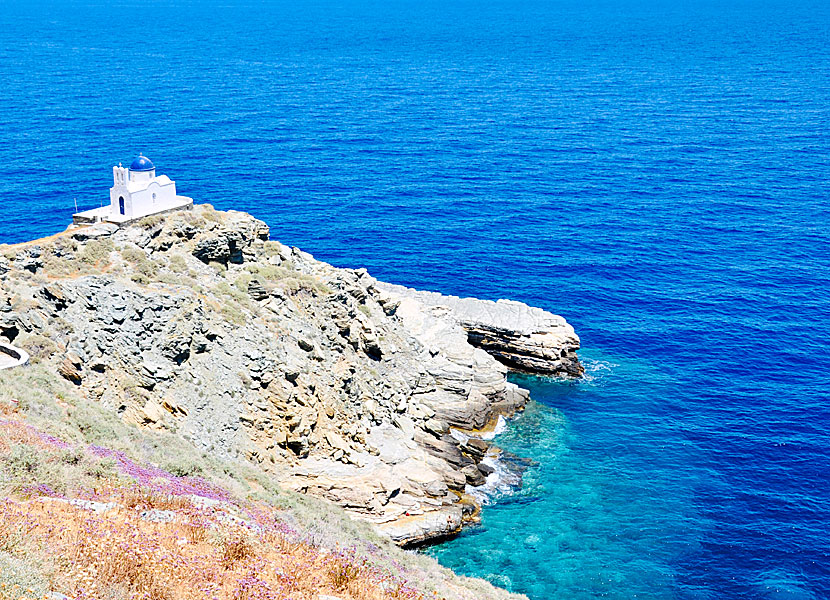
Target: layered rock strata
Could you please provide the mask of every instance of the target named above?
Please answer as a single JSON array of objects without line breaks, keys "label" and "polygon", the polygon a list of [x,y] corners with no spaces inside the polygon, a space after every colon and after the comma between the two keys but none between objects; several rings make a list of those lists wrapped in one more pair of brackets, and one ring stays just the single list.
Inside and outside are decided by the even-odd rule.
[{"label": "layered rock strata", "polygon": [[504,299],[493,301],[445,295],[436,292],[422,291],[386,283],[379,283],[378,287],[392,296],[413,298],[424,306],[449,308],[448,317],[456,321],[467,332],[469,344],[480,348],[513,370],[534,374],[557,376],[580,376],[584,370],[575,352],[580,348],[579,339],[571,325],[562,317],[523,303]]},{"label": "layered rock strata", "polygon": [[218,213],[208,206],[197,206],[193,211],[148,219],[127,228],[87,227],[38,243],[4,247],[0,264],[0,333],[121,417],[140,426],[174,430],[205,451],[243,459],[268,472],[284,486],[333,501],[404,545],[455,534],[477,508],[463,491],[484,481],[489,469],[481,463],[488,444],[473,437],[453,435],[452,428],[472,433],[492,423],[495,415],[512,413],[527,401],[527,393],[506,380],[508,367],[539,373],[575,375],[582,371],[575,354],[579,340],[563,319],[519,303],[478,301],[418,292],[378,282],[364,270],[338,269],[268,238],[268,226],[243,212]]}]

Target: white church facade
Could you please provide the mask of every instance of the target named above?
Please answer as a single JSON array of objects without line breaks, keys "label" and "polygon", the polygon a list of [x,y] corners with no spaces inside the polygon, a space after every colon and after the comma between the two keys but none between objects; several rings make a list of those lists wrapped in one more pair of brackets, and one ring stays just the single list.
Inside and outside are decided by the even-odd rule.
[{"label": "white church facade", "polygon": [[129,169],[120,165],[113,167],[113,185],[110,189],[110,203],[99,208],[76,213],[73,217],[73,222],[77,224],[100,222],[100,221],[118,224],[125,224],[150,215],[167,212],[174,210],[192,208],[193,198],[177,195],[175,182],[165,175],[157,175],[154,164],[146,156],[140,155],[131,164]]}]

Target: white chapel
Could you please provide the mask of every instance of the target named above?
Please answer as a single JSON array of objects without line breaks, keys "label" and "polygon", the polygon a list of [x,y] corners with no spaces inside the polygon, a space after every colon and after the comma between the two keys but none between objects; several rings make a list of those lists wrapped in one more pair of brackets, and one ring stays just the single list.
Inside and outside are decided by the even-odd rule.
[{"label": "white chapel", "polygon": [[120,165],[113,167],[113,185],[110,189],[110,203],[102,207],[77,213],[73,217],[73,221],[78,224],[103,221],[118,224],[125,224],[146,216],[191,207],[193,203],[192,198],[177,195],[175,182],[166,175],[156,175],[155,166],[149,158],[140,155],[131,164],[129,169]]}]

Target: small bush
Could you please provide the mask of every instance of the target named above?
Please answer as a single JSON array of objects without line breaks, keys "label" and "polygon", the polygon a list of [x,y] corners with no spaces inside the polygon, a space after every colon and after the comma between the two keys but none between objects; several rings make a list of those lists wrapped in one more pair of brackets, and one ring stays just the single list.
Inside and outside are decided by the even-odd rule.
[{"label": "small bush", "polygon": [[79,256],[80,261],[89,265],[105,266],[110,264],[109,256],[114,249],[113,241],[109,238],[105,238],[97,240],[91,240],[87,242]]},{"label": "small bush", "polygon": [[23,444],[16,444],[12,449],[7,459],[6,457],[4,470],[14,479],[27,483],[36,480],[41,468],[43,459],[33,447]]},{"label": "small bush", "polygon": [[249,298],[245,292],[247,291],[247,284],[244,291],[242,291],[237,287],[232,287],[226,282],[223,281],[215,286],[214,291],[217,295],[225,295],[237,301],[244,302]]},{"label": "small bush", "polygon": [[84,461],[86,454],[79,448],[69,448],[60,453],[59,457],[59,461],[67,465],[79,465]]},{"label": "small bush", "polygon": [[35,567],[32,561],[28,559],[24,560],[16,557],[7,552],[0,551],[0,599],[8,598],[16,600],[20,597],[33,598],[43,598],[49,588],[44,577]]},{"label": "small bush", "polygon": [[192,544],[203,542],[207,537],[209,523],[202,518],[198,517],[194,517],[180,525],[187,540]]},{"label": "small bush", "polygon": [[247,293],[249,285],[252,279],[251,274],[247,272],[243,272],[234,282],[234,286],[241,292],[245,294]]},{"label": "small bush", "polygon": [[131,275],[131,279],[136,282],[144,284],[150,282],[155,278],[157,271],[157,265],[152,261],[148,257],[144,252],[135,248],[128,247],[122,250],[121,254],[123,258],[133,265],[135,272]]},{"label": "small bush", "polygon": [[173,475],[179,477],[191,477],[204,474],[202,465],[191,458],[184,457],[179,460],[168,462],[164,467],[164,469]]},{"label": "small bush", "polygon": [[145,229],[151,229],[161,223],[165,220],[165,215],[151,215],[141,219],[137,225]]},{"label": "small bush", "polygon": [[268,240],[263,243],[263,250],[266,257],[270,257],[279,255],[282,245],[280,242]]},{"label": "small bush", "polygon": [[278,281],[295,275],[296,273],[284,267],[258,263],[247,264],[246,269],[250,272],[272,281]]},{"label": "small bush", "polygon": [[36,528],[35,524],[20,518],[9,518],[3,514],[4,518],[0,519],[0,554],[11,552],[20,552],[25,549],[26,544],[29,539],[29,534]]},{"label": "small bush", "polygon": [[322,295],[327,295],[331,293],[331,289],[323,282],[319,278],[301,273],[295,270],[281,266],[276,266],[267,264],[253,263],[246,266],[248,271],[265,279],[279,283],[286,291],[295,292],[303,289],[318,293]]},{"label": "small bush", "polygon": [[86,475],[99,480],[105,480],[117,477],[116,463],[111,458],[87,463],[86,462],[84,471]]},{"label": "small bush", "polygon": [[[76,254],[78,247],[78,242],[71,238],[63,237],[56,240],[53,246],[44,247],[43,258],[43,270],[47,275],[55,277],[70,275],[79,272],[82,267],[85,269],[89,268],[89,263],[80,261],[81,257]],[[91,256],[86,256],[87,260],[91,259]],[[77,257],[80,260],[73,260]]]},{"label": "small bush", "polygon": [[30,360],[32,364],[37,364],[53,356],[58,350],[57,345],[50,339],[39,334],[30,333],[19,336],[15,343],[27,351],[30,356]]},{"label": "small bush", "polygon": [[205,204],[201,206],[201,212],[200,210],[201,217],[208,221],[216,222],[221,223],[223,219],[221,214],[210,204]]},{"label": "small bush", "polygon": [[184,273],[188,270],[187,263],[184,257],[179,254],[175,254],[170,256],[169,263],[169,268],[175,273]]},{"label": "small bush", "polygon": [[228,569],[232,567],[237,563],[242,561],[254,554],[254,549],[248,537],[243,533],[238,531],[220,540],[220,547],[221,563],[224,568]]},{"label": "small bush", "polygon": [[337,590],[344,590],[348,588],[350,584],[360,578],[366,568],[366,561],[356,556],[354,550],[346,552],[341,552],[331,557],[328,566],[328,575],[332,585]]},{"label": "small bush", "polygon": [[185,496],[177,496],[160,492],[149,488],[139,487],[131,487],[122,491],[121,500],[121,504],[129,508],[168,510],[178,510],[190,508],[192,505],[191,501]]},{"label": "small bush", "polygon": [[223,316],[232,323],[238,325],[244,325],[247,321],[247,317],[244,313],[231,303],[223,303],[220,310]]},{"label": "small bush", "polygon": [[[33,412],[52,420],[60,420],[61,413],[55,409],[54,399],[66,392],[68,383],[55,373],[48,371],[41,365],[32,364],[29,368],[0,371],[0,397],[16,400],[19,404],[19,409],[24,412]],[[28,350],[27,346],[21,342],[21,347]]]}]

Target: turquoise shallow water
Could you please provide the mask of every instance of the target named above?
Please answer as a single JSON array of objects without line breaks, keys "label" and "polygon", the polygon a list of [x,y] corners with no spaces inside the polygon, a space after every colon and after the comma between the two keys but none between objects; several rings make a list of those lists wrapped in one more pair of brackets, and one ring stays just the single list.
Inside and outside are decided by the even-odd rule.
[{"label": "turquoise shallow water", "polygon": [[830,400],[830,4],[824,0],[388,0],[184,0],[0,1],[0,241],[19,241],[62,230],[77,204],[89,209],[107,198],[112,165],[143,152],[195,200],[254,213],[269,223],[273,237],[341,266],[365,267],[379,279],[448,293],[521,300],[564,315],[579,331],[590,378],[569,383],[524,379],[537,401],[498,442],[538,463],[527,471],[523,489],[486,507],[482,526],[431,552],[463,573],[485,576],[534,598],[830,599]]},{"label": "turquoise shallow water", "polygon": [[[466,574],[483,575],[493,583],[525,592],[535,598],[673,598],[677,574],[670,566],[696,550],[694,540],[701,528],[711,527],[694,508],[695,485],[694,452],[685,443],[668,443],[684,426],[675,419],[664,398],[672,391],[670,376],[641,360],[629,358],[614,359],[599,352],[583,351],[587,374],[580,383],[519,377],[513,379],[532,390],[534,400],[495,441],[499,447],[534,461],[523,474],[522,487],[491,495],[481,523],[453,541],[426,550],[444,564]],[[649,392],[635,397],[631,388]]]},{"label": "turquoise shallow water", "polygon": [[[494,441],[510,455],[531,459],[520,484],[489,491],[481,521],[454,540],[423,550],[457,572],[484,577],[497,585],[538,598],[640,598],[647,599],[740,597],[786,599],[824,598],[826,552],[822,547],[825,519],[803,518],[821,505],[813,485],[796,479],[800,470],[791,468],[790,460],[809,462],[824,476],[824,451],[817,448],[806,457],[814,426],[784,437],[774,429],[781,426],[780,411],[792,414],[793,407],[730,406],[737,399],[726,393],[709,406],[701,402],[701,390],[661,367],[638,358],[585,349],[581,354],[587,373],[579,382],[513,375],[513,381],[531,390],[534,400]],[[794,561],[786,568],[775,562],[784,558]],[[711,582],[721,580],[726,589],[715,589]]]}]

